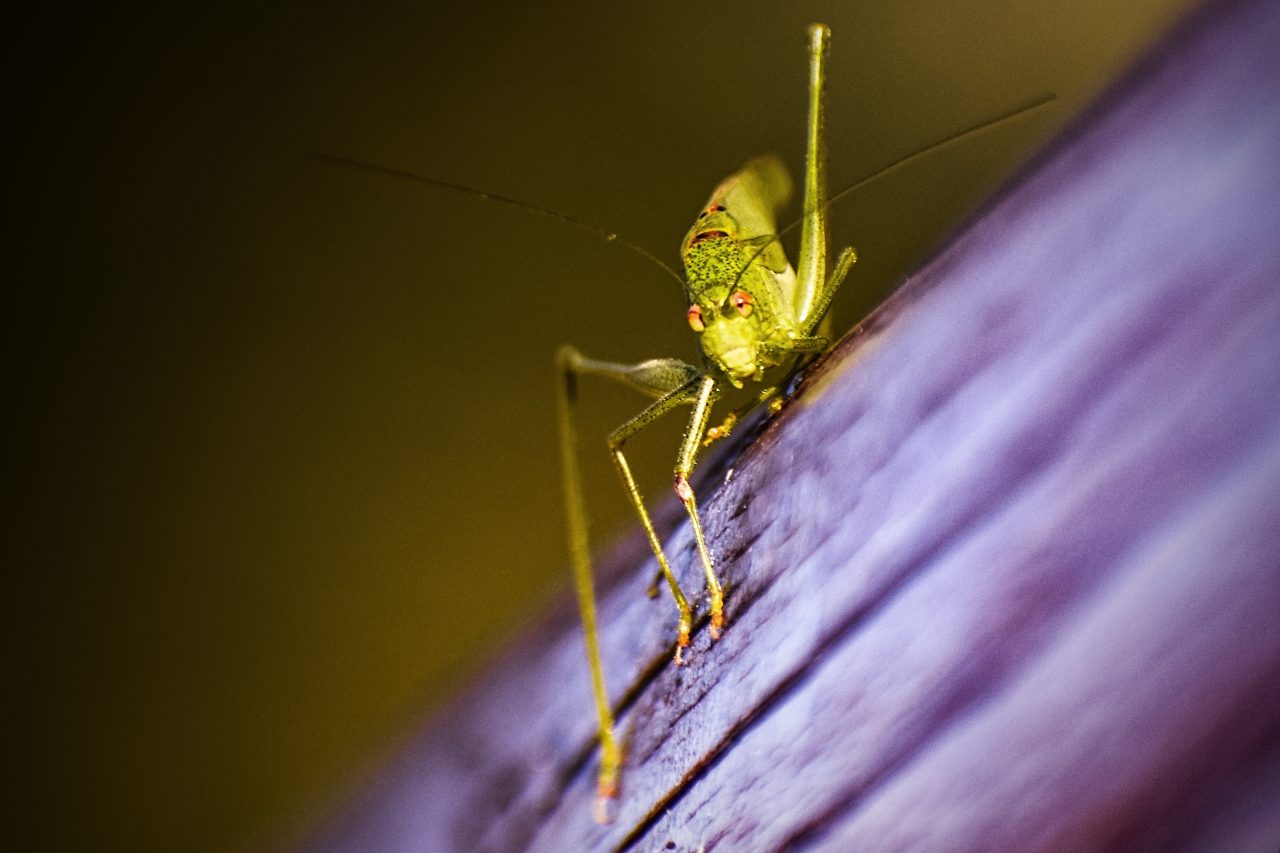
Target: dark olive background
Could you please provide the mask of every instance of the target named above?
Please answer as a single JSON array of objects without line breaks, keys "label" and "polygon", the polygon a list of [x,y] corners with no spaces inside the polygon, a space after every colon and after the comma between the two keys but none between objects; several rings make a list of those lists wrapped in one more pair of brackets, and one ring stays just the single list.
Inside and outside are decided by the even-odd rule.
[{"label": "dark olive background", "polygon": [[[834,310],[841,330],[861,317],[967,212],[1189,6],[1187,0],[1067,3],[983,2],[506,5],[502,3],[164,11],[110,5],[13,24],[19,62],[10,133],[22,149],[12,164],[16,259],[9,297],[14,370],[15,559],[7,592],[18,692],[13,783],[23,792],[15,834],[36,849],[259,849],[295,840],[566,584],[550,358],[561,341],[614,360],[696,355],[677,285],[638,257],[554,222],[469,198],[321,164],[304,156],[315,150],[408,169],[536,203],[618,231],[676,264],[676,244],[714,183],[752,155],[773,150],[799,168],[805,91],[804,25],[825,19],[835,30],[829,84],[831,183],[836,188],[920,145],[1052,90],[1060,99],[1045,112],[935,156],[837,206],[831,234],[862,257]],[[631,528],[632,520],[602,453],[592,454],[589,489],[599,543]],[[650,495],[665,498],[678,423],[639,440],[637,464]],[[587,449],[642,402],[602,387],[586,420]]]}]

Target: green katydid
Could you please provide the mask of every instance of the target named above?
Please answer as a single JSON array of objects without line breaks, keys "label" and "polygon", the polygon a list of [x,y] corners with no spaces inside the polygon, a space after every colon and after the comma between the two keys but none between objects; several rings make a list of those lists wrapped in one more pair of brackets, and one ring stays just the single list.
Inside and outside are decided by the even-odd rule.
[{"label": "green katydid", "polygon": [[[723,591],[706,544],[694,493],[688,481],[708,431],[711,410],[723,381],[740,388],[745,380],[762,380],[766,373],[797,355],[825,350],[828,340],[813,333],[856,257],[850,248],[841,253],[830,275],[826,273],[825,63],[831,30],[820,24],[809,27],[810,87],[805,176],[805,196],[799,274],[791,268],[776,238],[776,216],[790,196],[790,179],[776,157],[757,158],[717,187],[682,244],[689,325],[699,335],[704,362],[700,368],[675,359],[656,359],[629,366],[585,358],[571,347],[562,347],[556,358],[561,375],[559,410],[569,540],[597,710],[602,755],[598,781],[599,817],[606,820],[605,803],[617,794],[622,759],[605,685],[598,640],[585,513],[577,461],[577,433],[574,416],[577,377],[585,373],[623,381],[657,400],[608,436],[608,447],[679,611],[676,663],[682,663],[682,651],[689,643],[693,612],[671,569],[624,454],[625,442],[658,418],[685,404],[694,406],[675,466],[675,489],[691,523],[709,593],[711,634],[716,638],[724,626]],[[712,437],[725,435],[733,424],[728,420]]]},{"label": "green katydid", "polygon": [[927,152],[1047,103],[1052,96],[916,151],[829,197],[826,192],[825,69],[831,30],[821,23],[808,28],[809,86],[803,217],[798,269],[792,269],[777,239],[793,226],[777,231],[776,220],[792,189],[782,162],[771,156],[757,158],[720,183],[682,242],[688,324],[698,335],[703,358],[700,368],[675,359],[654,359],[630,366],[588,359],[566,345],[556,356],[561,379],[558,399],[568,535],[597,711],[602,755],[598,778],[597,819],[607,821],[607,801],[618,794],[622,755],[605,686],[598,640],[585,513],[579,482],[575,417],[577,376],[587,374],[622,381],[657,400],[608,436],[608,448],[679,611],[675,663],[681,665],[693,621],[691,608],[670,567],[623,452],[626,441],[660,417],[684,404],[693,407],[674,469],[675,492],[686,510],[706,579],[711,637],[716,640],[724,626],[724,591],[706,543],[690,478],[700,448],[728,434],[743,412],[731,412],[721,425],[709,428],[712,407],[724,382],[740,389],[747,380],[765,383],[755,402],[773,398],[781,385],[766,382],[772,373],[782,383],[790,374],[776,369],[827,348],[828,340],[819,325],[856,258],[853,248],[844,248],[827,272],[827,208],[833,200]]},{"label": "green katydid", "polygon": [[[688,516],[707,583],[710,633],[714,640],[725,627],[724,592],[709,551],[689,479],[701,448],[729,434],[746,409],[775,396],[793,371],[779,370],[827,348],[828,340],[820,327],[834,296],[856,259],[851,247],[843,250],[827,272],[827,209],[835,200],[929,152],[1045,105],[1052,95],[918,149],[829,196],[826,192],[825,69],[831,30],[821,23],[808,27],[809,83],[803,218],[779,231],[775,220],[791,195],[791,183],[783,164],[774,156],[757,157],[717,186],[682,242],[683,279],[653,254],[607,230],[532,204],[411,173],[330,155],[312,155],[328,161],[474,195],[548,216],[618,243],[650,260],[684,285],[688,304],[685,320],[700,339],[701,367],[675,359],[655,359],[628,365],[587,358],[568,345],[557,352],[559,422],[569,548],[597,712],[601,759],[598,776],[597,820],[607,820],[607,802],[618,795],[622,756],[604,678],[599,645],[586,515],[578,463],[576,416],[578,376],[593,375],[623,382],[656,400],[609,435],[607,445],[678,610],[675,664],[681,665],[693,625],[693,610],[672,571],[624,454],[625,442],[658,419],[685,404],[693,407],[675,465],[675,491]],[[724,383],[741,389],[747,381],[763,383],[749,406],[729,413],[719,426],[710,427],[710,414]],[[798,269],[790,266],[778,238],[796,227],[802,227]]]}]

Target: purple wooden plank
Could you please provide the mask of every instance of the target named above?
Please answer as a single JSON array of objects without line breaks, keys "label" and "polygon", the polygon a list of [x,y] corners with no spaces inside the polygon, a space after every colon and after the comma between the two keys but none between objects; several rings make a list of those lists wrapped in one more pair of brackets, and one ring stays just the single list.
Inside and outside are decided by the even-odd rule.
[{"label": "purple wooden plank", "polygon": [[[590,821],[595,759],[581,639],[567,602],[429,726],[313,844],[319,850],[664,848],[983,849],[1277,849],[1280,845],[1280,544],[1280,50],[1280,4],[1216,3],[1189,23],[1002,198],[815,370],[790,407],[731,463],[733,476],[703,503],[710,541],[730,584],[728,632],[714,645],[699,631],[686,669],[667,666],[674,623],[668,602],[642,597],[653,563],[637,540],[612,555],[602,602],[603,644],[616,696],[637,695],[623,721],[629,752],[615,823],[603,828]],[[699,570],[682,526],[669,550],[695,589]]]}]

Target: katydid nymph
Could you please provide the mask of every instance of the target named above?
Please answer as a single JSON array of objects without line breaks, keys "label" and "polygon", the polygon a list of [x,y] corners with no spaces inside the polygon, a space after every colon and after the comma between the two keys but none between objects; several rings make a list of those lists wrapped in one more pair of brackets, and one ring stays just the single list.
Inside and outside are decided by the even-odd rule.
[{"label": "katydid nymph", "polygon": [[[855,262],[855,251],[846,247],[828,267],[827,209],[835,200],[929,152],[1045,105],[1053,95],[938,140],[890,163],[828,197],[826,188],[825,65],[830,39],[829,27],[817,23],[808,28],[809,85],[802,219],[779,230],[776,219],[791,196],[791,180],[776,156],[758,157],[717,185],[681,244],[684,278],[648,251],[603,228],[528,203],[399,170],[328,155],[313,155],[328,161],[474,195],[550,217],[597,234],[647,258],[683,284],[687,302],[685,321],[698,337],[702,357],[699,367],[676,359],[654,359],[630,365],[587,358],[568,345],[557,351],[559,431],[569,549],[585,641],[601,751],[596,818],[608,821],[608,801],[618,795],[623,758],[605,682],[599,642],[585,507],[578,464],[577,387],[580,376],[597,376],[627,384],[655,400],[609,435],[606,444],[678,610],[675,663],[681,665],[694,623],[693,607],[675,577],[624,454],[627,441],[663,416],[686,405],[692,408],[674,469],[674,489],[687,514],[707,587],[709,632],[715,640],[726,627],[725,592],[706,541],[690,476],[702,447],[728,435],[748,408],[776,396],[799,364],[829,345],[821,325],[833,298]],[[719,425],[711,426],[711,412],[725,385],[741,389],[748,383],[760,383],[750,405],[729,413]],[[797,226],[802,228],[797,268],[792,268],[778,239]]]},{"label": "katydid nymph", "polygon": [[[833,298],[857,258],[852,248],[844,248],[828,269],[827,210],[832,201],[930,151],[1046,104],[1051,96],[917,150],[828,197],[826,187],[825,64],[830,42],[830,28],[818,23],[808,27],[809,87],[802,219],[779,231],[776,218],[790,197],[792,183],[777,157],[757,157],[718,185],[681,243],[688,325],[698,337],[702,356],[700,367],[674,359],[656,359],[630,365],[592,360],[565,345],[556,356],[561,380],[558,399],[568,535],[597,711],[601,749],[596,817],[608,821],[608,801],[618,795],[622,756],[605,685],[598,639],[585,514],[579,480],[575,415],[578,376],[593,375],[623,382],[657,400],[608,436],[607,446],[678,610],[675,663],[680,666],[694,620],[691,606],[674,575],[623,453],[627,440],[664,415],[686,404],[692,408],[674,470],[674,489],[687,514],[706,581],[709,631],[714,641],[725,627],[725,593],[709,550],[689,478],[701,448],[729,434],[744,410],[731,411],[720,425],[711,427],[711,410],[725,384],[741,389],[748,382],[762,383],[753,401],[773,400],[800,361],[827,348],[828,340],[821,326]],[[802,227],[797,269],[791,268],[778,239],[795,225]]]},{"label": "katydid nymph", "polygon": [[825,102],[825,63],[831,31],[824,25],[813,25],[808,30],[809,82],[804,212],[798,273],[791,268],[777,239],[776,217],[790,195],[790,181],[782,164],[774,157],[759,157],[719,184],[682,243],[688,324],[699,337],[703,365],[697,367],[676,359],[655,359],[628,366],[586,358],[571,347],[562,347],[556,358],[560,373],[559,413],[569,541],[591,672],[602,754],[598,780],[598,819],[607,820],[607,800],[617,795],[622,758],[606,689],[598,641],[585,512],[579,481],[575,411],[577,377],[588,374],[621,381],[657,399],[608,436],[608,448],[679,612],[675,659],[679,665],[693,625],[693,611],[671,568],[623,452],[627,440],[664,415],[686,404],[693,408],[675,466],[674,487],[690,521],[708,590],[711,634],[715,639],[724,627],[724,593],[709,552],[689,479],[704,441],[721,437],[733,427],[734,415],[708,435],[712,406],[725,382],[740,389],[746,381],[759,381],[797,356],[826,349],[828,339],[813,334],[856,257],[852,249],[843,249],[829,275],[827,269]]}]

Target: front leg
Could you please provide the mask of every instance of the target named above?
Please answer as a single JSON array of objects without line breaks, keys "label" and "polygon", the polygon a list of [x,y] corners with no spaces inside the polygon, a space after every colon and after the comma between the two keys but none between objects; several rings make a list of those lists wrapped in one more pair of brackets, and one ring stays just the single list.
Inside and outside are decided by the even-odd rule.
[{"label": "front leg", "polygon": [[706,376],[701,381],[694,404],[694,411],[688,424],[675,471],[675,492],[682,502],[690,519],[706,577],[710,601],[710,630],[713,638],[718,638],[724,624],[722,587],[715,573],[703,533],[694,493],[688,482],[688,478],[693,469],[710,416],[711,407],[716,391],[716,383],[712,377]]},{"label": "front leg", "polygon": [[779,402],[776,398],[781,389],[777,385],[766,389],[746,404],[730,412],[720,424],[707,430],[702,443],[702,447],[707,447],[715,442],[728,436],[744,416],[759,405],[769,400],[771,407],[776,406]]},{"label": "front leg", "polygon": [[851,247],[846,247],[838,257],[836,263],[822,289],[810,315],[802,319],[801,327],[806,334],[812,334],[825,315],[835,295],[857,258],[855,250]]},{"label": "front leg", "polygon": [[694,497],[688,478],[696,462],[696,454],[705,431],[716,392],[716,381],[709,376],[700,375],[661,398],[638,415],[625,423],[608,438],[610,452],[655,555],[680,610],[676,658],[676,663],[682,663],[682,650],[688,644],[692,623],[691,610],[671,570],[623,451],[623,447],[628,439],[680,404],[693,403],[694,411],[688,425],[675,471],[675,490],[691,520],[697,545],[707,579],[711,603],[711,621],[713,636],[717,636],[723,624],[723,591],[712,567]]}]

